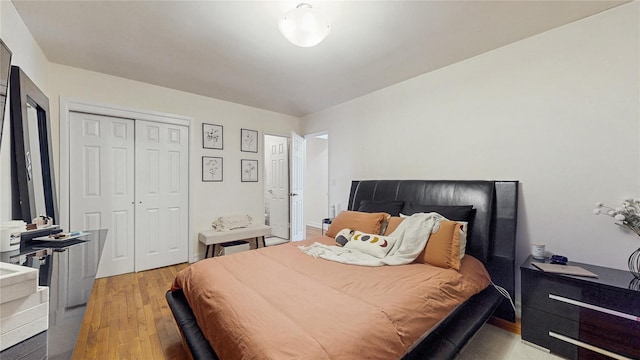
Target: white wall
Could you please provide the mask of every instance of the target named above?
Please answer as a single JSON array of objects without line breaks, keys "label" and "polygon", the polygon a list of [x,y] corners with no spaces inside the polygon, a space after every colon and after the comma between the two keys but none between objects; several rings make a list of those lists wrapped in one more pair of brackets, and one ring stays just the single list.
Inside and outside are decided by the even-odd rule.
[{"label": "white wall", "polygon": [[306,163],[305,192],[304,196],[305,206],[304,212],[306,225],[320,228],[322,219],[328,217],[328,140],[311,136],[306,138]]},{"label": "white wall", "polygon": [[[627,255],[638,246],[638,239],[613,225],[610,219],[591,215],[593,203],[600,201],[615,205],[626,196],[638,196],[640,180],[639,39],[639,3],[634,2],[404,82],[306,117],[304,133],[330,130],[329,173],[335,184],[330,189],[330,203],[344,210],[351,179],[388,178],[517,179],[522,181],[518,233],[518,262],[527,256],[529,243],[545,243],[550,251],[567,255],[571,259],[624,269]],[[9,1],[0,1],[0,36],[14,53],[13,64],[20,66],[49,97],[51,103],[54,153],[59,154],[58,101],[60,96],[194,117],[192,158],[198,159],[203,155],[222,155],[225,163],[224,183],[201,183],[199,168],[192,169],[194,230],[208,228],[210,219],[234,211],[249,213],[261,219],[263,208],[262,183],[239,183],[239,158],[262,158],[262,152],[252,156],[239,151],[239,128],[245,127],[275,134],[298,130],[298,120],[292,117],[146,84],[49,63]],[[0,152],[0,220],[10,219],[9,130],[6,126]],[[202,150],[199,138],[202,121],[224,125],[224,151]],[[368,141],[353,142],[354,137]]]},{"label": "white wall", "polygon": [[[236,213],[248,213],[259,222],[264,218],[263,175],[259,173],[259,183],[240,183],[240,159],[259,159],[262,170],[263,155],[261,143],[259,153],[240,152],[240,128],[259,130],[261,140],[263,132],[288,136],[291,130],[299,132],[299,118],[165,88],[70,67],[49,63],[23,22],[12,3],[8,1],[0,1],[0,37],[13,52],[12,64],[20,67],[48,97],[50,102],[52,136],[56,185],[60,186],[59,99],[63,97],[91,102],[174,114],[192,117],[191,172],[192,180],[191,187],[192,195],[191,214],[195,236],[191,240],[193,244],[192,261],[205,253],[203,248],[197,242],[197,232],[210,228],[210,220],[222,215]],[[11,219],[11,190],[9,137],[10,129],[6,123],[3,133],[2,148],[0,152],[0,221]],[[201,183],[200,158],[205,155],[224,157],[224,181],[220,183]],[[224,150],[202,149],[202,122],[224,125]]]},{"label": "white wall", "polygon": [[529,255],[529,243],[544,243],[551,252],[566,255],[572,260],[625,269],[627,256],[640,245],[638,237],[623,231],[607,217],[591,215],[594,204],[600,201],[616,206],[627,196],[638,197],[640,180],[639,41],[639,2],[633,2],[395,85],[302,118],[305,133],[329,129],[329,178],[337,184],[330,186],[330,203],[344,209],[348,199],[350,181],[354,179],[513,179],[521,180],[517,241],[517,264]]},{"label": "white wall", "polygon": [[[48,87],[47,68],[47,59],[17,12],[12,2],[8,1],[0,1],[0,37],[12,52],[12,64],[20,67],[42,91],[46,92]],[[10,157],[10,136],[11,130],[9,116],[9,104],[6,108],[4,126],[0,148],[0,222],[10,220],[12,196],[11,192]]]},{"label": "white wall", "polygon": [[[240,129],[245,128],[259,131],[259,139],[263,139],[263,132],[288,135],[292,130],[299,131],[299,119],[294,117],[148,84],[57,64],[50,64],[49,69],[50,89],[48,93],[51,104],[54,149],[55,159],[59,160],[59,96],[101,103],[175,114],[193,118],[191,152],[191,180],[192,201],[189,213],[192,219],[194,235],[191,241],[193,245],[192,261],[204,256],[204,247],[197,242],[197,233],[210,228],[213,219],[223,215],[236,214],[248,214],[259,223],[264,217],[263,172],[263,146],[260,140],[258,153],[240,152]],[[201,156],[223,156],[223,182],[201,182]],[[202,122],[223,125],[224,137],[224,150],[202,149]],[[241,183],[240,178],[240,159],[258,159],[260,171],[258,183]],[[56,161],[56,171],[59,167],[59,161]]]}]

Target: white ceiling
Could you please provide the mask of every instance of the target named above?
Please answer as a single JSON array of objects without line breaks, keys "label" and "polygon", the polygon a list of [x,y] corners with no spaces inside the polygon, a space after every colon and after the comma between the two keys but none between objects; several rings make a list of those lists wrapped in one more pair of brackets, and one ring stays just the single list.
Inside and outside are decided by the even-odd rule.
[{"label": "white ceiling", "polygon": [[290,44],[278,31],[278,21],[283,14],[297,5],[295,1],[48,1],[13,0],[14,5],[49,61],[292,115],[301,116],[335,105],[382,88],[619,5],[628,1],[525,1],[309,1],[316,9],[321,10],[330,18],[332,29],[328,37],[316,47],[300,48]]}]

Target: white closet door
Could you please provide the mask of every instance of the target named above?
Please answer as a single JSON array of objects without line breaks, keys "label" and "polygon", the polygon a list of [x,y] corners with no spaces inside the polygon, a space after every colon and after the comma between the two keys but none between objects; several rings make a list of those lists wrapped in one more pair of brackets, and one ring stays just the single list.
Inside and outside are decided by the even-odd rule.
[{"label": "white closet door", "polygon": [[134,198],[134,120],[72,112],[70,112],[70,196],[70,231],[106,228],[109,229],[97,277],[103,277],[132,272],[134,268]]},{"label": "white closet door", "polygon": [[140,271],[188,261],[188,127],[136,120],[136,220],[135,249],[136,255],[135,270]]}]

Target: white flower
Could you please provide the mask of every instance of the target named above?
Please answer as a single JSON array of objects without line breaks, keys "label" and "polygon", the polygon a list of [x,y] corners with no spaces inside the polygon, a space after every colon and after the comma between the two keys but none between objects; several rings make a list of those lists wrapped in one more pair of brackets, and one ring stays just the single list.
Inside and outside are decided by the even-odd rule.
[{"label": "white flower", "polygon": [[600,207],[604,206],[604,203],[600,202],[598,202],[597,204],[596,202],[596,207]]},{"label": "white flower", "polygon": [[615,219],[615,224],[623,227],[631,231],[640,236],[640,201],[637,199],[627,199],[622,202],[622,207],[612,208],[601,203],[597,203],[597,208],[592,212],[595,214],[607,214]]}]

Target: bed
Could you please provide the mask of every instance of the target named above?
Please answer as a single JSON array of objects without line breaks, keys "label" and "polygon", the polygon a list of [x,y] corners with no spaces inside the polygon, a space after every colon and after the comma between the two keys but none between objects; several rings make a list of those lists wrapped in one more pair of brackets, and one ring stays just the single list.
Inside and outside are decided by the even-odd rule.
[{"label": "bed", "polygon": [[[407,204],[427,204],[444,206],[459,205],[472,205],[475,213],[469,232],[466,253],[484,264],[494,283],[506,289],[514,297],[515,252],[518,188],[518,181],[374,180],[352,181],[348,210],[357,210],[364,201],[401,201]],[[509,303],[493,286],[489,286],[461,304],[452,308],[444,318],[437,321],[404,352],[399,353],[403,359],[450,359],[455,357],[475,333],[492,315],[514,322],[515,314]],[[217,353],[205,336],[182,288],[167,292],[167,300],[193,359],[218,359]],[[227,320],[208,317],[200,320],[205,328]],[[253,259],[265,259],[272,255],[274,249],[252,250],[259,253]],[[225,326],[221,325],[216,328],[222,337],[227,336],[224,332]],[[194,305],[195,313],[202,314],[201,304]],[[240,257],[233,256],[224,261],[239,261]],[[264,309],[255,309],[262,314],[272,314]],[[252,308],[244,308],[241,313],[251,312]],[[263,322],[263,317],[256,316],[256,322]],[[215,266],[227,266],[219,260]],[[294,247],[290,246],[282,250],[293,251]],[[229,313],[238,313],[237,309],[230,309]],[[230,337],[245,337],[242,333]],[[253,339],[248,339],[247,344],[253,344]],[[399,287],[395,291],[406,291]],[[324,299],[323,293],[317,297]],[[252,279],[248,275],[243,279]]]}]

